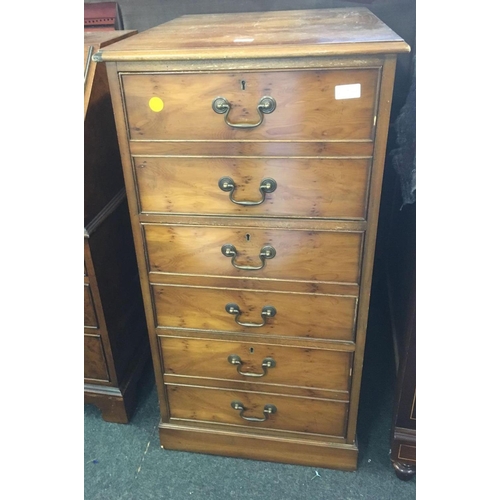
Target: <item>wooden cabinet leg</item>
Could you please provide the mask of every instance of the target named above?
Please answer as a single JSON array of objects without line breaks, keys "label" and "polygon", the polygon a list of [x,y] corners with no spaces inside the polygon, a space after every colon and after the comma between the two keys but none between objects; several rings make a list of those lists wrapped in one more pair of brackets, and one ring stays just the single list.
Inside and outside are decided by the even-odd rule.
[{"label": "wooden cabinet leg", "polygon": [[407,481],[411,479],[416,473],[416,465],[411,465],[400,462],[393,462],[392,464],[395,471],[397,477],[403,481]]},{"label": "wooden cabinet leg", "polygon": [[128,423],[130,419],[131,413],[128,409],[125,400],[121,398],[108,398],[101,400],[97,406],[100,408],[103,420],[108,422],[121,423]]},{"label": "wooden cabinet leg", "polygon": [[125,424],[129,422],[133,408],[131,408],[131,398],[124,399],[122,396],[115,395],[93,394],[85,393],[85,403],[92,404],[96,406],[101,411],[102,419],[108,422],[119,423]]}]

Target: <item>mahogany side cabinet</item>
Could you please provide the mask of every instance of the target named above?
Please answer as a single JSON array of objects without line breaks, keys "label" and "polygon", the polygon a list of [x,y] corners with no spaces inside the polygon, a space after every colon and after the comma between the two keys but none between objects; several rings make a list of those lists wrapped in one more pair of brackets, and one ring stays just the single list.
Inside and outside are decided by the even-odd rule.
[{"label": "mahogany side cabinet", "polygon": [[137,383],[150,353],[144,309],[124,184],[121,162],[109,88],[105,68],[92,61],[92,55],[102,47],[135,34],[134,30],[84,33],[84,257],[84,401],[100,408],[103,419],[113,422],[127,423],[134,409]]},{"label": "mahogany side cabinet", "polygon": [[391,438],[391,461],[396,475],[403,480],[410,480],[416,473],[416,203],[400,208],[400,204],[394,207],[390,230],[390,235],[385,277],[391,324],[391,331],[394,343],[395,362],[397,374]]}]

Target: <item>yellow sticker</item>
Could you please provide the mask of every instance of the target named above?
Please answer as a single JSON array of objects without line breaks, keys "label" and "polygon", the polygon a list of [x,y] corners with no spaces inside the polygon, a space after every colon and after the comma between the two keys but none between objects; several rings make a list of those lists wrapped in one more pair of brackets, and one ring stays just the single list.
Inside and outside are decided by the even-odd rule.
[{"label": "yellow sticker", "polygon": [[164,105],[163,100],[158,97],[152,97],[149,101],[149,106],[151,110],[155,112],[159,112],[163,109]]}]

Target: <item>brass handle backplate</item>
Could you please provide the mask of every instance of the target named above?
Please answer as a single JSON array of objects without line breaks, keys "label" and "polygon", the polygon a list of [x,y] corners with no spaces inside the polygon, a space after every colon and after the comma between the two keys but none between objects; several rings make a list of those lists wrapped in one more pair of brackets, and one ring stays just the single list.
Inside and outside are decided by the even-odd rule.
[{"label": "brass handle backplate", "polygon": [[261,193],[261,199],[256,201],[243,201],[235,200],[233,196],[236,186],[232,178],[228,177],[223,177],[218,181],[218,185],[221,190],[225,192],[230,192],[229,197],[230,201],[236,204],[243,206],[256,206],[262,204],[266,198],[266,194],[271,193],[275,191],[277,187],[277,183],[274,179],[270,178],[263,178],[258,189]]},{"label": "brass handle backplate", "polygon": [[236,259],[238,255],[236,248],[230,244],[226,244],[221,247],[221,251],[223,255],[227,257],[231,257],[231,264],[237,269],[247,271],[254,271],[259,270],[265,267],[267,259],[273,259],[276,255],[276,250],[272,246],[268,245],[262,247],[260,252],[259,257],[261,261],[261,265],[257,266],[250,266],[240,265],[236,263]]},{"label": "brass handle backplate", "polygon": [[226,312],[230,314],[235,315],[235,321],[238,325],[246,327],[261,327],[266,324],[267,318],[274,317],[277,313],[276,309],[272,306],[265,306],[262,308],[261,315],[263,319],[262,323],[256,323],[240,322],[239,319],[241,315],[241,311],[238,305],[233,303],[228,303],[225,307]]},{"label": "brass handle backplate", "polygon": [[263,96],[260,100],[257,106],[257,110],[260,118],[258,122],[254,123],[234,123],[229,120],[228,116],[231,109],[231,105],[227,99],[223,97],[216,97],[212,103],[212,107],[215,112],[219,114],[224,114],[224,119],[226,124],[231,127],[236,128],[248,129],[257,127],[262,124],[264,118],[264,114],[271,114],[276,108],[276,103],[275,99],[269,96]]},{"label": "brass handle backplate", "polygon": [[273,368],[276,366],[276,362],[273,358],[267,357],[263,360],[261,366],[263,370],[263,373],[243,372],[241,371],[241,367],[243,363],[238,355],[232,354],[227,359],[229,363],[237,366],[237,372],[241,375],[249,377],[262,377],[266,375],[268,368]]},{"label": "brass handle backplate", "polygon": [[236,410],[240,412],[240,417],[247,421],[254,422],[263,422],[267,420],[269,415],[277,412],[276,406],[272,404],[266,404],[263,409],[264,418],[244,416],[244,412],[247,410],[240,401],[235,401],[231,402],[231,407]]}]

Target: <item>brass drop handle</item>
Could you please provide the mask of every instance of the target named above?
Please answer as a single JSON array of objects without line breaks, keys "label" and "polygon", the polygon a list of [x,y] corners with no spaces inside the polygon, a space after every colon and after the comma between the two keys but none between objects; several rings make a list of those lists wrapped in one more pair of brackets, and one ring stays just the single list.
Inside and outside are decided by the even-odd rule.
[{"label": "brass drop handle", "polygon": [[262,418],[245,416],[244,413],[247,410],[240,401],[236,401],[231,402],[231,407],[236,410],[240,412],[240,417],[247,421],[254,422],[263,422],[267,420],[269,415],[277,412],[276,406],[272,404],[266,404],[263,409],[263,413],[264,417]]},{"label": "brass drop handle", "polygon": [[259,257],[261,261],[261,265],[257,266],[251,266],[239,265],[235,262],[238,255],[236,248],[230,244],[226,244],[221,247],[221,251],[223,255],[227,257],[231,257],[231,263],[236,269],[248,271],[254,271],[262,269],[265,267],[266,261],[268,259],[273,259],[276,255],[276,250],[272,246],[268,245],[262,247],[259,254]]},{"label": "brass drop handle", "polygon": [[223,177],[218,181],[218,185],[221,190],[225,192],[230,192],[229,197],[230,201],[238,205],[245,206],[256,206],[262,204],[266,198],[266,194],[271,193],[275,191],[277,187],[277,183],[274,179],[270,178],[263,178],[258,189],[261,193],[261,199],[256,201],[239,201],[234,199],[233,195],[236,188],[235,184],[232,178],[228,177]]},{"label": "brass drop handle", "polygon": [[249,377],[262,377],[266,375],[268,368],[274,368],[276,365],[276,361],[270,357],[266,357],[262,362],[261,366],[263,369],[263,373],[243,372],[241,370],[242,363],[241,359],[238,355],[232,354],[227,359],[229,363],[237,366],[237,372],[241,375]]},{"label": "brass drop handle", "polygon": [[263,319],[263,323],[254,323],[240,322],[239,319],[241,315],[241,311],[238,305],[233,303],[228,303],[225,307],[226,312],[230,314],[235,315],[235,321],[238,325],[246,327],[261,327],[265,325],[267,318],[274,317],[277,313],[276,309],[272,306],[265,306],[262,308],[261,315]]},{"label": "brass drop handle", "polygon": [[276,108],[276,103],[275,99],[269,96],[263,96],[260,100],[257,106],[257,110],[260,118],[258,122],[254,123],[234,123],[228,120],[228,116],[231,109],[231,105],[227,99],[223,97],[216,97],[212,103],[212,107],[215,112],[219,114],[224,114],[225,123],[229,126],[235,128],[248,129],[257,127],[263,123],[264,114],[271,114]]}]

